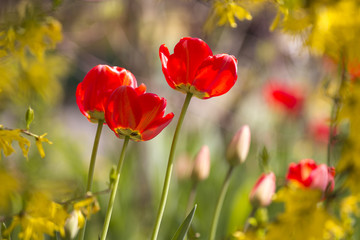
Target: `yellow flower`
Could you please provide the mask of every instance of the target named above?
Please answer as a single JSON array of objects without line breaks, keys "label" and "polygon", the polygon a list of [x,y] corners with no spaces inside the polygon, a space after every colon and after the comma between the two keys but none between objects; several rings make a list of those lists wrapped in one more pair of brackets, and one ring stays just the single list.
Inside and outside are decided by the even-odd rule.
[{"label": "yellow flower", "polygon": [[340,215],[343,227],[350,236],[353,234],[355,221],[354,222],[354,217],[359,217],[360,215],[360,196],[359,194],[357,195],[352,195],[348,196],[343,199],[342,200],[340,204]]},{"label": "yellow flower", "polygon": [[36,138],[36,145],[42,159],[43,158],[45,157],[45,153],[42,145],[43,142],[48,142],[46,143],[51,144],[53,143],[46,138],[44,137],[48,134],[46,133]]},{"label": "yellow flower", "polygon": [[358,13],[360,10],[360,3],[356,0],[343,0],[335,1],[313,0],[309,1],[297,0],[284,0],[275,2],[278,9],[278,13],[269,29],[273,30],[277,27],[287,33],[297,35],[303,38],[305,43],[314,52],[320,54],[325,54],[337,60],[344,56],[351,60],[360,59],[360,47],[358,43],[358,37],[360,33],[360,17]]},{"label": "yellow flower", "polygon": [[75,212],[76,210],[79,217],[79,225],[82,225],[79,227],[82,227],[84,221],[82,217],[81,219],[80,212],[88,218],[90,218],[91,215],[99,211],[100,209],[100,207],[96,197],[91,195],[86,198],[80,201],[75,203],[74,206],[73,205]]},{"label": "yellow flower", "polygon": [[31,100],[37,100],[38,97],[49,105],[55,103],[61,95],[61,86],[59,82],[60,78],[66,75],[66,71],[67,65],[64,58],[54,52],[47,54],[47,51],[55,48],[58,43],[62,40],[62,27],[60,22],[54,18],[47,15],[48,11],[45,9],[41,9],[41,5],[37,5],[32,1],[17,1],[18,5],[10,4],[14,9],[8,9],[4,5],[4,13],[11,13],[11,16],[2,16],[3,23],[0,27],[0,89],[3,91],[0,97],[0,101],[5,103],[9,101],[20,105]]},{"label": "yellow flower", "polygon": [[265,239],[262,237],[260,237],[256,235],[256,233],[249,231],[248,231],[245,233],[241,231],[238,231],[232,234],[232,238],[230,239],[234,240],[232,239],[241,240],[256,240]]},{"label": "yellow flower", "polygon": [[321,191],[310,189],[299,188],[290,185],[289,187],[285,187],[279,190],[277,198],[278,201],[284,202],[285,206],[285,211],[277,217],[276,221],[275,221],[269,225],[266,239],[271,240],[286,239],[299,240],[308,239],[306,240],[329,239],[333,239],[329,237],[335,237],[334,239],[340,239],[345,236],[344,230],[339,222],[325,210],[319,202],[321,199]]},{"label": "yellow flower", "polygon": [[360,193],[360,190],[358,186],[358,182],[360,181],[360,161],[358,161],[358,157],[360,153],[360,138],[358,133],[360,130],[360,115],[355,113],[360,112],[360,82],[357,81],[352,84],[348,86],[342,95],[343,101],[343,106],[339,113],[339,119],[340,121],[344,120],[349,122],[349,134],[343,148],[341,157],[336,168],[339,173],[346,174],[344,185],[351,190],[352,194],[356,194]]},{"label": "yellow flower", "polygon": [[19,190],[19,184],[17,180],[12,176],[4,170],[0,170],[0,181],[1,185],[0,190],[0,214],[2,214],[8,210],[9,210],[9,207],[11,199],[15,193]]},{"label": "yellow flower", "polygon": [[360,32],[360,15],[359,17],[360,6],[359,2],[354,0],[343,0],[338,2],[335,4],[330,4],[326,6],[318,6],[314,11],[314,20],[312,29],[307,41],[307,44],[314,50],[322,54],[328,55],[338,60],[343,56],[345,56],[350,60],[359,59],[360,55],[360,47],[358,43],[358,40]]},{"label": "yellow flower", "polygon": [[243,5],[243,1],[233,0],[215,0],[212,9],[212,13],[208,19],[204,26],[205,30],[209,32],[213,29],[215,24],[219,25],[217,26],[229,25],[233,28],[237,27],[235,18],[241,21],[246,19],[251,21],[252,17],[250,13]]},{"label": "yellow flower", "polygon": [[237,26],[235,19],[236,18],[240,20],[251,20],[252,18],[251,14],[243,7],[236,1],[232,0],[219,0],[215,1],[213,6],[215,13],[219,18],[218,23],[216,23],[220,26],[227,24],[234,28]]},{"label": "yellow flower", "polygon": [[[15,151],[12,146],[12,141],[17,141],[22,151],[23,155],[27,158],[30,144],[30,141],[20,135],[22,130],[18,129],[11,130],[3,129],[1,125],[0,128],[0,150],[2,150],[5,156],[9,156],[11,154]],[[1,160],[1,156],[0,154],[0,158]]]},{"label": "yellow flower", "polygon": [[62,206],[50,200],[48,196],[43,193],[38,192],[34,193],[26,203],[26,207],[22,213],[14,217],[10,226],[3,233],[4,236],[8,236],[18,224],[21,226],[21,230],[18,236],[20,239],[29,240],[44,240],[44,234],[54,236],[55,232],[59,232],[61,236],[65,236],[65,232],[64,227],[68,214]]}]

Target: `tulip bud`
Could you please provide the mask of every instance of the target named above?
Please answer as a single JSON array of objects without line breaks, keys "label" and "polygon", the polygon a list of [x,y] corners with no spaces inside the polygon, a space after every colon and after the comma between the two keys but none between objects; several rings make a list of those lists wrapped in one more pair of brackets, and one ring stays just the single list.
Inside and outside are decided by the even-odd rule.
[{"label": "tulip bud", "polygon": [[245,162],[247,156],[249,151],[251,139],[251,135],[249,126],[248,125],[244,125],[238,130],[232,139],[229,145],[228,144],[227,155],[227,159],[230,164],[234,166]]},{"label": "tulip bud", "polygon": [[66,232],[66,235],[71,239],[75,238],[76,234],[77,235],[79,228],[78,215],[75,210],[71,212],[69,216],[66,220],[64,227]]},{"label": "tulip bud", "polygon": [[175,162],[175,167],[174,165],[176,175],[179,180],[182,180],[189,179],[192,173],[192,168],[193,168],[192,164],[192,160],[190,156],[187,155],[189,154],[183,153],[185,154],[180,154],[177,158]]},{"label": "tulip bud", "polygon": [[273,172],[269,172],[271,173],[265,174],[263,173],[257,181],[251,192],[249,197],[250,199],[251,204],[255,207],[265,207],[269,205],[271,203],[273,195],[274,195],[276,187],[276,178]]},{"label": "tulip bud", "polygon": [[193,179],[194,179],[197,181],[205,180],[209,175],[210,169],[210,152],[208,146],[204,145],[204,147],[203,145],[195,158],[192,174]]}]

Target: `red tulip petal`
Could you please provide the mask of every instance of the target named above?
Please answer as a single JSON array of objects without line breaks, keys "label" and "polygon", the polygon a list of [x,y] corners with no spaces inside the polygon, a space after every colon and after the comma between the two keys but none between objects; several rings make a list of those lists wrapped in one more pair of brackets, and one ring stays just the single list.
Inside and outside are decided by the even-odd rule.
[{"label": "red tulip petal", "polygon": [[95,111],[100,112],[104,112],[104,105],[106,104],[108,97],[112,94],[113,90],[120,86],[125,85],[136,87],[137,85],[136,79],[132,73],[123,68],[117,67],[112,67],[105,65],[97,65],[88,72],[84,78],[84,80],[78,85],[76,93],[77,103],[81,112],[88,118],[90,118],[89,113]]},{"label": "red tulip petal", "polygon": [[142,83],[139,87],[135,88],[134,88],[138,96],[139,95],[144,94],[146,92],[146,88],[145,84]]},{"label": "red tulip petal", "polygon": [[325,191],[330,181],[329,175],[328,168],[325,164],[320,164],[317,168],[312,171],[310,176],[308,177],[312,180],[311,181],[310,187],[313,188],[319,189],[323,191]]},{"label": "red tulip petal", "polygon": [[109,69],[114,72],[114,76],[118,75],[118,78],[121,79],[122,83],[122,85],[130,86],[134,88],[137,88],[137,82],[135,76],[129,71],[123,68],[117,67],[115,66]]},{"label": "red tulip petal", "polygon": [[122,86],[117,88],[110,97],[106,108],[105,115],[106,122],[113,131],[117,128],[126,128],[135,129],[141,119],[141,106],[138,100],[138,96],[134,88],[126,86]]},{"label": "red tulip petal", "polygon": [[160,97],[155,94],[149,93],[145,93],[147,94],[143,94],[138,97],[139,102],[141,105],[142,116],[141,120],[136,128],[137,130],[141,131],[151,124],[153,122],[163,117],[165,110],[166,105],[166,101],[165,99]]},{"label": "red tulip petal", "polygon": [[164,47],[160,47],[160,56],[162,63],[163,67],[163,71],[169,85],[173,88],[175,88],[174,86],[181,84],[192,84],[196,72],[198,68],[207,57],[212,55],[212,51],[206,43],[200,39],[194,38],[182,38],[179,42],[174,49],[174,54],[169,56],[168,50]]},{"label": "red tulip petal", "polygon": [[89,118],[88,114],[85,109],[85,100],[84,102],[85,96],[85,91],[82,83],[79,83],[76,90],[76,101],[79,108],[80,112],[88,118]]},{"label": "red tulip petal", "polygon": [[290,165],[287,175],[287,180],[292,180],[296,181],[306,187],[309,187],[312,181],[311,177],[311,172],[318,167],[313,159],[302,159],[298,164],[292,163]]},{"label": "red tulip petal", "polygon": [[173,119],[174,115],[173,113],[170,113],[165,116],[150,124],[142,133],[142,140],[145,141],[149,140],[153,138],[159,134],[171,121]]},{"label": "red tulip petal", "polygon": [[168,49],[164,44],[160,46],[159,52],[160,60],[162,64],[162,70],[166,80],[171,88],[175,89],[175,84],[172,80],[170,76],[170,74],[168,68],[168,60],[170,56],[170,54]]},{"label": "red tulip petal", "polygon": [[208,96],[200,97],[205,99],[212,97],[221,95],[227,92],[232,88],[235,83],[237,79],[237,62],[236,58],[230,55],[226,54],[220,54],[208,57],[201,65],[196,73],[195,80],[194,78],[193,85],[197,91],[207,93]]}]

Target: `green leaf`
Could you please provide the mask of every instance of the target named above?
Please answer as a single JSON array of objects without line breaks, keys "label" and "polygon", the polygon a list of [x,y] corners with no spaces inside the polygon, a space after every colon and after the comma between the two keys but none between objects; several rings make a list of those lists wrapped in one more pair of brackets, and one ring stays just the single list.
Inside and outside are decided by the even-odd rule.
[{"label": "green leaf", "polygon": [[[1,224],[0,237],[0,239],[3,239],[2,232],[4,232],[7,228],[5,223],[3,221]],[[9,236],[11,235],[7,236],[8,237],[4,239],[11,240],[11,236]]]},{"label": "green leaf", "polygon": [[270,158],[269,153],[266,147],[264,146],[262,150],[260,151],[259,158],[259,163],[261,168],[266,172],[268,172],[270,170],[269,165]]},{"label": "green leaf", "polygon": [[196,203],[194,207],[192,210],[189,214],[185,219],[174,235],[171,240],[184,240],[190,227],[191,223],[195,213],[197,207]]}]

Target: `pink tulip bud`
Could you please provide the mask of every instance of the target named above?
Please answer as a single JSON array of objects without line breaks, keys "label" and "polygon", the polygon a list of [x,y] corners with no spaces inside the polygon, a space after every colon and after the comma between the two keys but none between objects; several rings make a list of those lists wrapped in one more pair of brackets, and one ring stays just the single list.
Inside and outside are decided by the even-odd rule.
[{"label": "pink tulip bud", "polygon": [[251,136],[250,129],[248,125],[244,125],[238,130],[232,139],[228,147],[227,152],[227,158],[228,162],[232,165],[237,165],[245,162],[247,156],[249,151],[251,139]]},{"label": "pink tulip bud", "polygon": [[251,204],[255,207],[265,207],[269,205],[272,201],[272,198],[275,192],[276,186],[276,178],[273,172],[271,172],[267,174],[263,173],[257,181],[251,192],[249,197],[250,199]]},{"label": "pink tulip bud", "polygon": [[192,162],[192,158],[185,153],[183,153],[178,156],[175,162],[174,169],[175,167],[175,172],[178,179],[181,180],[189,179],[192,173],[193,164]]},{"label": "pink tulip bud", "polygon": [[195,158],[194,165],[192,173],[193,180],[194,179],[198,181],[204,180],[209,176],[210,170],[210,152],[208,146],[204,145],[200,150],[196,156]]}]

